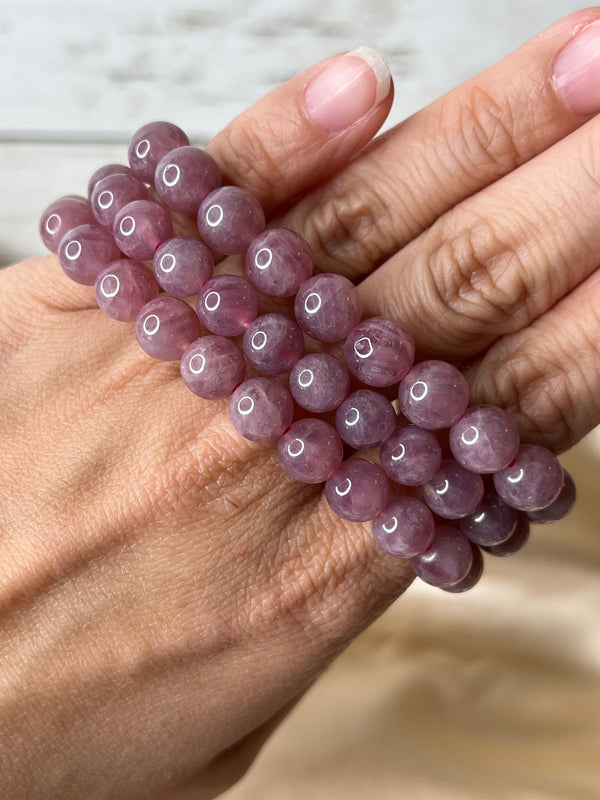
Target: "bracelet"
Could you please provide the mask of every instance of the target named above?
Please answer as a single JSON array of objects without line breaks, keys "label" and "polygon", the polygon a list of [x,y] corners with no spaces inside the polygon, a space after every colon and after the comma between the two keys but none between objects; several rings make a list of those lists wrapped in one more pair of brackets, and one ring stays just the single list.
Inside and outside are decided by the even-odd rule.
[{"label": "bracelet", "polygon": [[[65,274],[81,284],[94,285],[98,306],[112,319],[135,322],[135,335],[142,349],[153,358],[179,361],[185,386],[205,400],[231,396],[228,413],[235,429],[249,441],[278,441],[278,457],[283,470],[294,479],[311,484],[324,483],[327,502],[340,517],[355,522],[371,521],[374,539],[385,554],[409,560],[418,577],[449,592],[463,592],[476,584],[483,571],[482,550],[494,555],[509,555],[520,549],[528,539],[530,522],[547,523],[562,519],[575,504],[575,485],[554,455],[543,446],[521,443],[515,421],[506,411],[491,405],[469,406],[468,382],[454,365],[435,359],[414,364],[415,347],[411,335],[399,322],[385,317],[361,318],[360,295],[352,282],[339,274],[313,274],[312,249],[298,233],[282,228],[265,229],[265,216],[258,200],[241,187],[223,186],[216,162],[200,148],[192,147],[184,131],[169,122],[153,122],[137,130],[129,145],[129,166],[111,164],[96,171],[89,182],[89,199],[71,194],[56,201],[41,215],[40,234],[46,246],[57,254]],[[231,274],[214,275],[214,252],[223,255],[244,254],[247,280]],[[277,298],[294,298],[295,320],[277,312],[258,316],[258,293]],[[171,211],[196,217],[199,239],[174,235]],[[344,342],[344,360],[325,352],[305,352],[305,337],[321,343]],[[355,453],[379,447],[379,463]],[[397,406],[379,390],[397,386]],[[289,373],[287,388],[272,377]],[[321,416],[335,412],[335,427]],[[183,298],[197,296],[196,311]],[[260,376],[246,378],[248,363]],[[242,348],[231,338],[243,335]],[[344,461],[344,445],[352,454]]]}]

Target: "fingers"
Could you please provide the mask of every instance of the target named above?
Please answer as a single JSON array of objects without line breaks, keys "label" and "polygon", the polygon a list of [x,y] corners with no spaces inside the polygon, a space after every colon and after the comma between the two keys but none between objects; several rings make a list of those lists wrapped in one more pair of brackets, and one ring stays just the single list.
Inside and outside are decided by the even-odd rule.
[{"label": "fingers", "polygon": [[422,232],[450,208],[518,167],[577,128],[600,108],[600,9],[590,9],[568,16],[493,67],[449,93],[379,139],[332,180],[303,199],[284,219],[284,224],[299,231],[311,242],[320,270],[340,272],[354,278],[367,273]]}]

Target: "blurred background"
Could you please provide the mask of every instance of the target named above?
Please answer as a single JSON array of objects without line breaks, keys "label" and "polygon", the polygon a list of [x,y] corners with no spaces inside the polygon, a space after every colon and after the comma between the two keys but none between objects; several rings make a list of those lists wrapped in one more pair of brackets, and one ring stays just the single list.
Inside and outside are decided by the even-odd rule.
[{"label": "blurred background", "polygon": [[[508,559],[487,560],[485,576],[477,588],[464,596],[448,595],[418,583],[346,651],[308,694],[267,745],[247,778],[226,795],[227,800],[393,800],[598,800],[600,796],[600,537],[598,533],[597,483],[600,472],[600,435],[597,431],[561,459],[579,484],[580,500],[570,519],[555,526],[535,528],[526,550]],[[199,145],[272,87],[327,55],[364,44],[381,50],[390,63],[397,95],[387,128],[501,57],[557,19],[581,7],[576,0],[308,0],[211,0],[78,0],[3,0],[0,7],[0,266],[44,251],[36,233],[39,214],[50,201],[65,193],[85,193],[88,177],[100,164],[125,160],[127,139],[142,122],[168,118],[183,127]]]}]

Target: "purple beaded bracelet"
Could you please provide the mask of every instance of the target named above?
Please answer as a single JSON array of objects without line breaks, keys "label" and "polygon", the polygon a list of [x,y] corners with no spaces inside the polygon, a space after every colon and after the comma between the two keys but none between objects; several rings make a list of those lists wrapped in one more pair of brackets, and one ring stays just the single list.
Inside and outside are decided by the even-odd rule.
[{"label": "purple beaded bracelet", "polygon": [[[409,560],[416,574],[428,583],[455,594],[476,585],[483,571],[482,549],[494,555],[512,555],[528,541],[530,521],[546,524],[563,518],[575,504],[575,485],[551,452],[538,445],[520,443],[516,423],[504,410],[490,405],[470,406],[466,380],[455,366],[435,359],[414,364],[415,347],[411,335],[399,322],[381,316],[362,320],[360,296],[352,282],[337,274],[313,274],[313,257],[309,244],[295,232],[281,228],[265,230],[264,210],[253,196],[237,186],[222,186],[218,166],[206,152],[191,145],[184,131],[169,122],[153,122],[138,130],[129,143],[129,166],[113,164],[100,168],[89,181],[89,199],[72,195],[57,200],[41,215],[40,232],[45,245],[58,256],[65,273],[79,283],[93,285],[99,307],[115,320],[134,321],[137,340],[147,354],[157,359],[178,360],[186,387],[205,400],[231,396],[228,414],[235,429],[249,441],[278,441],[278,457],[284,471],[296,480],[311,484],[325,483],[325,498],[339,517],[356,522],[371,521],[374,539],[385,554]],[[213,251],[223,255],[244,254],[247,279],[227,274],[214,275]],[[274,312],[258,316],[258,293],[277,298],[294,298],[295,319]],[[200,239],[174,235],[170,211],[195,216]],[[306,338],[325,343],[344,342],[344,359],[322,352],[305,353]],[[318,416],[295,419],[296,406],[312,415],[335,415],[335,426]],[[360,456],[360,451],[379,448],[379,464]],[[379,390],[397,386],[397,404]],[[262,376],[246,379],[247,363]],[[272,377],[289,373],[287,388]],[[184,298],[197,297],[196,312]],[[344,461],[344,445],[354,453]],[[242,335],[242,350],[232,338]]]}]

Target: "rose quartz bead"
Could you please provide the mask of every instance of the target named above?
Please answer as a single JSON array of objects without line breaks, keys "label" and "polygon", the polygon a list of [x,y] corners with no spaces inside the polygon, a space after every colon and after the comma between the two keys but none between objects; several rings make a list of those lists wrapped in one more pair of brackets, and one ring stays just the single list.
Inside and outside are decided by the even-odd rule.
[{"label": "rose quartz bead", "polygon": [[76,195],[70,195],[59,198],[47,207],[40,218],[39,231],[45,246],[53,253],[57,253],[61,240],[68,231],[83,225],[96,223],[89,203],[86,198]]},{"label": "rose quartz bead", "polygon": [[547,524],[559,521],[568,515],[574,507],[576,500],[576,488],[572,476],[565,470],[563,470],[563,485],[557,498],[548,506],[540,510],[529,512],[528,515],[531,521],[537,524]]},{"label": "rose quartz bead", "polygon": [[295,295],[302,284],[313,274],[313,259],[311,247],[298,233],[282,228],[274,228],[259,234],[251,243],[245,255],[245,267],[247,276],[254,286],[268,296],[286,297]]},{"label": "rose quartz bead", "polygon": [[310,278],[302,284],[295,298],[295,317],[303,331],[318,341],[335,342],[345,338],[358,323],[361,315],[361,301],[356,287],[346,278],[340,275],[329,273],[323,273]]},{"label": "rose quartz bead", "polygon": [[326,498],[333,511],[341,517],[352,521],[361,522],[372,520],[383,510],[389,499],[389,484],[384,472],[375,464],[362,458],[354,458],[342,463],[341,467],[327,481],[325,487]]},{"label": "rose quartz bead", "polygon": [[211,192],[221,186],[221,176],[219,168],[211,156],[199,148],[190,146],[183,146],[175,149],[166,154],[158,163],[154,177],[154,185],[161,200],[167,207],[177,212],[190,215],[195,215],[203,199]]},{"label": "rose quartz bead", "polygon": [[484,546],[483,550],[495,556],[499,556],[503,557],[512,555],[521,550],[528,541],[530,532],[530,523],[527,515],[523,513],[519,513],[515,530],[505,542],[494,546]]},{"label": "rose quartz bead", "polygon": [[417,576],[427,583],[438,587],[445,588],[457,584],[467,576],[471,568],[473,560],[473,552],[470,541],[458,530],[447,525],[436,525],[435,533],[431,544],[425,551],[411,559],[411,565]]},{"label": "rose quartz bead", "polygon": [[427,549],[433,540],[435,525],[433,515],[427,506],[416,498],[404,496],[391,499],[379,515],[373,520],[372,527],[373,535],[378,546],[387,554],[401,558],[412,558]]},{"label": "rose quartz bead", "polygon": [[497,496],[493,491],[485,496],[483,500],[472,513],[460,520],[459,525],[460,530],[474,543],[484,546],[494,546],[502,543],[510,537],[516,528],[518,516],[518,512],[504,503]]},{"label": "rose quartz bead", "polygon": [[151,260],[158,246],[173,236],[173,227],[171,218],[167,210],[151,200],[136,200],[129,203],[119,210],[115,218],[113,229],[115,241],[120,249],[131,258],[141,260]]},{"label": "rose quartz bead", "polygon": [[205,244],[191,237],[176,237],[166,241],[158,247],[153,258],[153,270],[157,281],[161,288],[170,294],[180,297],[186,297],[198,294],[203,286],[212,276],[214,268],[214,261],[211,252]]},{"label": "rose quartz bead", "polygon": [[345,360],[349,370],[365,384],[376,387],[387,387],[397,384],[410,370],[414,362],[415,346],[411,335],[400,323],[385,317],[374,317],[362,321],[350,332],[345,344]]},{"label": "rose quartz bead", "polygon": [[458,421],[465,412],[469,401],[469,390],[464,376],[452,365],[442,361],[430,360],[415,365],[400,383],[398,394],[400,410],[410,422],[430,430],[448,427]]},{"label": "rose quartz bead", "polygon": [[184,300],[168,296],[162,296],[148,302],[140,311],[136,320],[136,337],[143,350],[149,355],[155,358],[167,361],[178,360],[193,341],[199,337],[201,330],[200,323],[194,311]]},{"label": "rose quartz bead", "polygon": [[151,272],[142,262],[125,259],[121,259],[112,262],[100,272],[95,281],[95,294],[99,308],[110,317],[120,321],[134,321],[144,305],[158,295],[158,286]]},{"label": "rose quartz bead", "polygon": [[198,210],[197,221],[198,229],[203,240],[212,248],[218,252],[227,255],[244,253],[254,238],[264,230],[265,222],[264,212],[258,200],[245,190],[235,186],[224,186],[213,191],[203,200]]},{"label": "rose quartz bead", "polygon": [[244,379],[246,371],[246,366],[242,353],[236,344],[229,339],[214,335],[205,335],[193,342],[186,350],[181,359],[181,375],[188,388],[195,394],[205,399],[215,399],[229,397],[233,391]]},{"label": "rose quartz bead", "polygon": [[481,405],[468,408],[464,414],[450,429],[449,441],[453,456],[464,467],[475,472],[483,473],[493,473],[507,466],[516,456],[520,442],[518,428],[513,418],[500,408],[489,405]]},{"label": "rose quartz bead", "polygon": [[469,590],[475,586],[482,577],[484,565],[482,553],[478,546],[471,542],[472,556],[472,564],[470,570],[464,578],[454,585],[440,588],[444,591],[451,593],[461,593]]},{"label": "rose quartz bead", "polygon": [[309,484],[321,483],[331,477],[341,466],[343,459],[343,445],[337,433],[330,425],[319,419],[310,418],[295,422],[291,427],[281,438],[278,445],[278,455],[281,466],[288,475],[298,481]]},{"label": "rose quartz bead", "polygon": [[252,441],[270,441],[278,439],[287,429],[292,422],[294,411],[293,401],[288,391],[273,379],[260,377],[247,380],[235,389],[231,398],[229,409],[230,418],[234,427],[245,438]]},{"label": "rose quartz bead", "polygon": [[369,389],[361,389],[352,393],[341,403],[336,412],[336,428],[342,440],[355,449],[367,449],[381,445],[392,433],[396,425],[396,414],[390,401],[381,394]]},{"label": "rose quartz bead", "polygon": [[249,363],[260,372],[267,375],[276,375],[289,371],[300,358],[304,350],[304,337],[300,328],[295,321],[281,314],[272,313],[259,316],[249,325],[244,334],[243,343],[244,353]]},{"label": "rose quartz bead", "polygon": [[299,406],[314,413],[322,413],[336,409],[348,394],[350,383],[348,372],[344,364],[332,355],[320,353],[304,355],[295,365],[290,373],[289,384],[290,391],[294,399]]},{"label": "rose quartz bead", "polygon": [[102,225],[112,227],[117,213],[126,205],[135,200],[148,200],[148,191],[145,185],[132,175],[122,174],[108,175],[97,182],[91,196],[91,207],[96,220]]},{"label": "rose quartz bead", "polygon": [[119,258],[119,251],[109,231],[97,225],[84,224],[70,230],[61,240],[58,251],[59,260],[64,271],[72,280],[82,284],[93,285],[99,272],[110,262]]},{"label": "rose quartz bead", "polygon": [[558,459],[548,450],[540,445],[524,444],[520,446],[515,460],[507,467],[494,475],[494,485],[499,496],[507,504],[519,510],[530,512],[547,507],[559,496],[563,483],[563,471]]},{"label": "rose quartz bead", "polygon": [[424,500],[433,512],[446,519],[458,519],[472,513],[482,500],[484,493],[484,483],[480,475],[468,471],[452,459],[444,459],[438,471],[430,481],[422,487]]},{"label": "rose quartz bead", "polygon": [[430,481],[441,466],[442,458],[442,452],[440,444],[432,433],[412,424],[396,429],[382,445],[380,452],[381,465],[388,476],[398,484],[408,486],[418,486]]},{"label": "rose quartz bead", "polygon": [[257,315],[258,303],[256,292],[248,282],[241,278],[230,274],[224,274],[212,278],[205,283],[198,296],[197,307],[199,318],[206,328],[213,333],[225,336],[235,336],[244,332]]},{"label": "rose quartz bead", "polygon": [[158,162],[170,151],[176,148],[190,144],[188,137],[180,128],[170,122],[158,121],[144,125],[134,133],[129,143],[128,152],[129,163],[134,174],[141,180],[147,183],[152,183]]},{"label": "rose quartz bead", "polygon": [[120,164],[109,164],[101,167],[94,172],[89,181],[88,186],[88,197],[91,198],[96,185],[101,180],[107,177],[119,174],[133,176],[133,173],[128,166]]}]

